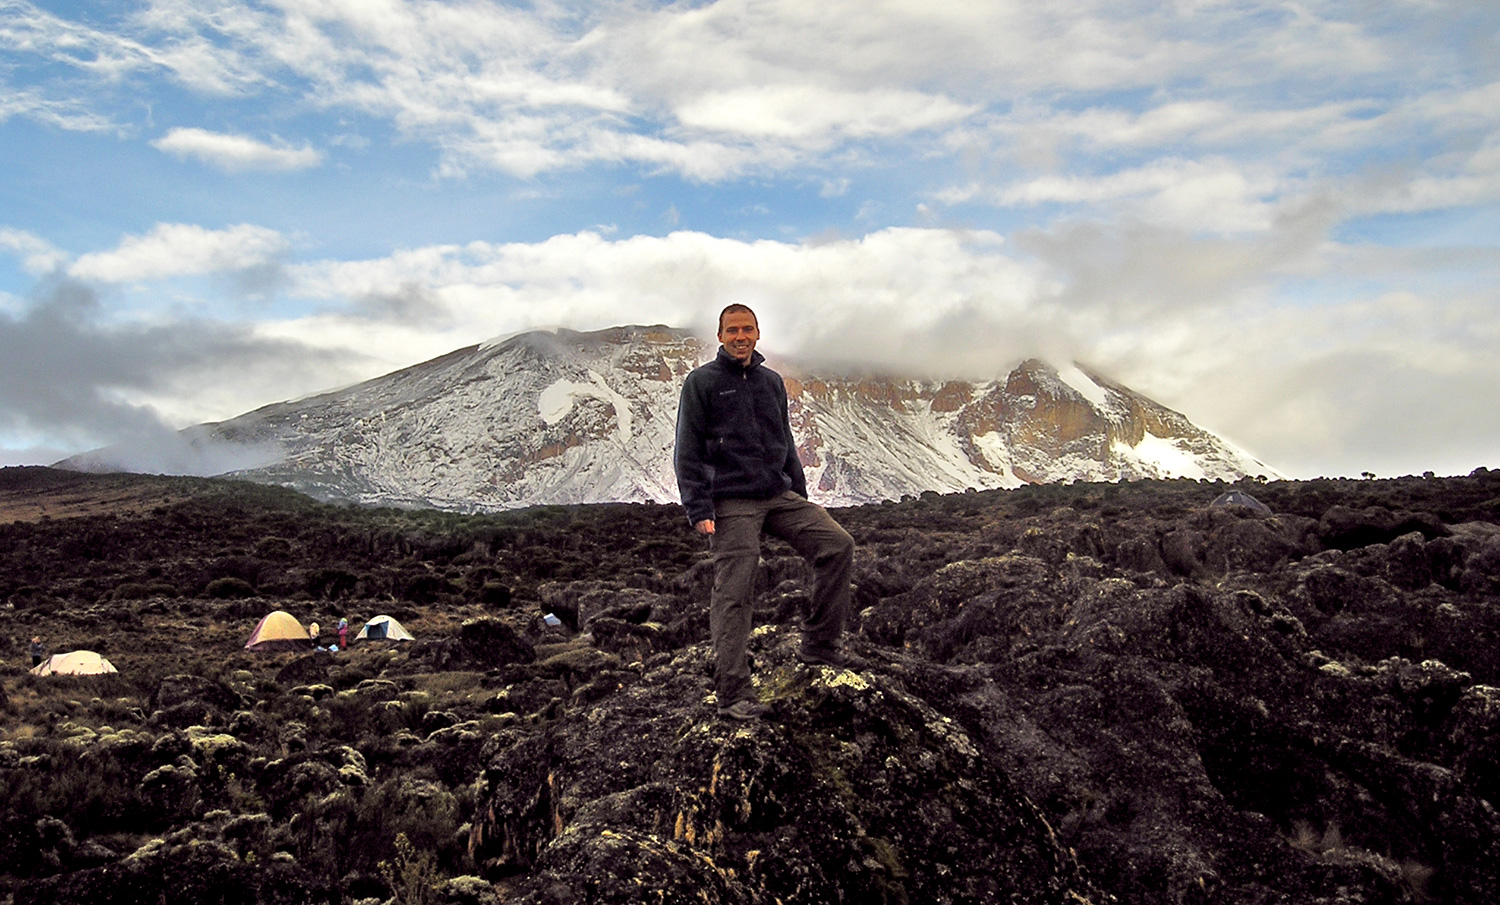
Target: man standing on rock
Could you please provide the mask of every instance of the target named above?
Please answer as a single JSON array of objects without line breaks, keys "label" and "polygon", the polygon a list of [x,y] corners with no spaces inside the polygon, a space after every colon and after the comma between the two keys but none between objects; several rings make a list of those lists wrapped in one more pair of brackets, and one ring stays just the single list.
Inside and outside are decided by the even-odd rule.
[{"label": "man standing on rock", "polygon": [[821,507],[806,500],[806,482],[790,427],[786,389],[780,376],[763,364],[765,358],[755,350],[759,337],[758,320],[750,307],[732,303],[720,313],[717,337],[721,344],[716,359],[691,371],[684,384],[678,413],[674,462],[681,500],[692,528],[711,539],[715,576],[709,612],[719,714],[736,719],[755,719],[770,711],[754,697],[747,653],[752,617],[752,599],[763,531],[785,540],[812,565],[816,576],[812,607],[805,621],[798,656],[803,663],[837,666],[845,662],[838,644],[850,604],[854,539]]}]

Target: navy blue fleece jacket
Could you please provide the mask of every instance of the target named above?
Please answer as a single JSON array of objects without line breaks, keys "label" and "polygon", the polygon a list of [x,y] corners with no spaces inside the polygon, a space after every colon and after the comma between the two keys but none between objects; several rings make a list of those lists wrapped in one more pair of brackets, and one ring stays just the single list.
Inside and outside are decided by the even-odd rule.
[{"label": "navy blue fleece jacket", "polygon": [[768,499],[789,489],[806,497],[805,477],[790,427],[786,390],[780,375],[763,365],[764,357],[756,351],[744,367],[721,346],[716,359],[693,370],[684,381],[677,420],[674,462],[681,500],[691,525],[714,517],[714,500],[729,497]]}]

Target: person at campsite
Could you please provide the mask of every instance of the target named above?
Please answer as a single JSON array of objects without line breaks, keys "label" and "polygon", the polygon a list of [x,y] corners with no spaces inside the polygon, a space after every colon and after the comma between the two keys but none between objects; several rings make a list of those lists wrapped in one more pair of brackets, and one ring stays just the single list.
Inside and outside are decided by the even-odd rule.
[{"label": "person at campsite", "polygon": [[710,603],[710,627],[717,706],[720,715],[749,721],[770,712],[753,693],[747,650],[752,618],[752,597],[760,553],[762,531],[785,540],[814,567],[815,583],[811,609],[802,625],[803,636],[797,657],[807,664],[839,666],[846,662],[839,644],[852,594],[853,539],[822,507],[807,501],[805,477],[790,426],[787,393],[780,375],[763,364],[765,358],[755,349],[760,336],[757,317],[748,306],[733,303],[720,312],[717,337],[721,345],[714,360],[693,370],[684,381],[677,419],[674,464],[682,503],[693,529],[709,538],[714,562],[714,581]]},{"label": "person at campsite", "polygon": [[33,668],[39,666],[45,658],[45,648],[39,636],[33,636],[30,641],[30,646],[29,650]]},{"label": "person at campsite", "polygon": [[319,648],[320,627],[318,623],[314,622],[308,626],[308,632],[311,643],[314,648]]},{"label": "person at campsite", "polygon": [[341,650],[347,649],[349,629],[347,618],[340,618],[337,628],[338,646]]}]

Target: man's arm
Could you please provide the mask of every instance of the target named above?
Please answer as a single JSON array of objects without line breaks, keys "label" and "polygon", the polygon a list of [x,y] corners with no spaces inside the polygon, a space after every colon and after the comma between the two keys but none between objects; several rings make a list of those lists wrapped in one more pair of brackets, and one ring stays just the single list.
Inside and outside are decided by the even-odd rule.
[{"label": "man's arm", "polygon": [[789,404],[784,382],[780,382],[780,398],[782,423],[787,449],[787,455],[783,468],[784,472],[791,477],[792,485],[791,489],[805,499],[807,498],[806,480],[801,461],[797,451],[796,441],[791,429],[789,417]]},{"label": "man's arm", "polygon": [[[691,374],[682,389],[677,419],[674,455],[674,467],[678,483],[680,498],[689,522],[701,533],[713,533],[712,526],[714,511],[711,489],[711,471],[704,459],[707,428],[707,413],[703,398]],[[706,521],[709,526],[706,531],[703,526]]]}]

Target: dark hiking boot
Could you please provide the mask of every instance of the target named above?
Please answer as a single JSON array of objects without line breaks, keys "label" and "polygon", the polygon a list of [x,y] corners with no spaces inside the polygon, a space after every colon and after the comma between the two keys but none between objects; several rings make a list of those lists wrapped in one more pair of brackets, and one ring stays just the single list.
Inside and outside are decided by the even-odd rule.
[{"label": "dark hiking boot", "polygon": [[804,664],[837,668],[848,668],[854,664],[853,659],[839,648],[828,645],[804,644],[799,646],[796,656],[799,661]]},{"label": "dark hiking boot", "polygon": [[756,701],[748,700],[740,700],[726,707],[720,707],[717,712],[719,716],[732,719],[746,721],[758,719],[770,713],[771,709],[769,706]]}]

